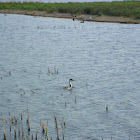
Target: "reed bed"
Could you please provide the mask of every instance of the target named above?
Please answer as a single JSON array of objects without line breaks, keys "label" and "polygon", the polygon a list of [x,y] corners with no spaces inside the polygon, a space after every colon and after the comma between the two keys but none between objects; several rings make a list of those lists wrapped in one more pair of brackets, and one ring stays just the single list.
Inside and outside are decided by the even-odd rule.
[{"label": "reed bed", "polygon": [[30,10],[30,11],[34,10],[41,11],[45,11],[48,13],[56,13],[54,12],[61,13],[69,13],[73,15],[82,14],[92,15],[96,15],[101,16],[101,15],[114,16],[119,16],[128,17],[136,19],[140,19],[140,1],[117,1],[119,2],[116,1],[112,2],[100,2],[82,3],[71,3],[73,2],[65,3],[49,3],[31,2],[14,2],[0,3],[0,9],[2,10],[6,9],[15,10]]},{"label": "reed bed", "polygon": [[[0,118],[1,123],[2,121],[3,132],[3,136],[2,140],[7,140],[11,139],[16,140],[41,140],[39,139],[47,140],[51,140],[52,138],[51,139],[48,135],[48,121],[46,125],[45,124],[41,119],[40,121],[40,125],[41,127],[37,129],[34,133],[30,134],[30,119],[29,112],[29,108],[27,105],[27,109],[23,111],[23,112],[18,115],[18,117],[15,116],[10,113],[9,114],[10,118],[6,119],[3,117]],[[57,136],[55,139],[60,140],[60,132],[62,132],[61,137],[63,137],[63,140],[64,140],[64,134],[65,124],[65,120],[63,117],[61,123],[59,123],[58,119],[55,115],[54,117],[54,123]],[[10,137],[7,128],[6,130],[5,128],[6,125],[6,128],[10,127]],[[41,133],[40,129],[42,129],[42,133],[41,136],[38,136],[39,131]],[[23,116],[26,117],[27,115],[27,119],[25,118],[23,118]],[[22,121],[25,120],[27,121]],[[7,133],[8,135],[5,134]],[[10,126],[8,126],[9,124]]]},{"label": "reed bed", "polygon": [[[40,125],[41,127],[37,129],[34,133],[30,134],[30,128],[29,130],[30,124],[29,109],[27,105],[27,109],[20,113],[18,117],[11,115],[11,113],[9,113],[10,119],[0,118],[1,122],[2,122],[3,132],[3,139],[1,140],[7,140],[11,139],[16,140],[52,140],[52,137],[49,137],[48,134],[48,121],[46,126],[42,120],[40,120]],[[56,116],[55,114],[54,116],[54,121],[56,133],[56,137],[53,136],[53,139],[58,140],[65,140],[65,132],[66,124],[64,116],[60,122]],[[8,135],[9,133],[6,129],[5,131],[5,124],[6,126],[10,123],[10,134],[12,134],[13,135],[9,137],[9,135],[7,137],[6,132]],[[24,116],[26,117],[27,115],[27,121],[25,118],[24,120],[26,120],[26,125],[24,121],[23,122],[23,114],[25,114]],[[42,133],[40,138],[38,135],[39,131],[41,133],[40,129],[42,129]],[[108,113],[108,103],[106,106],[106,110]],[[130,134],[128,139],[129,140],[130,140]],[[113,140],[112,136],[111,135],[111,140]],[[19,127],[22,126],[22,128]],[[104,138],[101,139],[104,140]],[[22,117],[20,117],[21,115]],[[25,127],[26,126],[28,127]]]}]

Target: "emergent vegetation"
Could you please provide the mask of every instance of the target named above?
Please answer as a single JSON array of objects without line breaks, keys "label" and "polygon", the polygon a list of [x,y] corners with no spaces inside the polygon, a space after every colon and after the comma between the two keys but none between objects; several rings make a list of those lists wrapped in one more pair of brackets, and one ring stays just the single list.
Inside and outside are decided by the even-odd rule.
[{"label": "emergent vegetation", "polygon": [[37,2],[33,3],[34,2],[24,2],[22,3],[18,2],[14,2],[0,3],[0,9],[5,9],[22,10],[32,10],[45,11],[49,13],[57,12],[59,13],[63,13],[80,14],[99,15],[117,16],[132,17],[130,18],[140,19],[140,1],[125,1],[119,2],[115,1],[117,2],[101,2],[83,3],[70,3],[72,2],[66,3],[41,3]]}]

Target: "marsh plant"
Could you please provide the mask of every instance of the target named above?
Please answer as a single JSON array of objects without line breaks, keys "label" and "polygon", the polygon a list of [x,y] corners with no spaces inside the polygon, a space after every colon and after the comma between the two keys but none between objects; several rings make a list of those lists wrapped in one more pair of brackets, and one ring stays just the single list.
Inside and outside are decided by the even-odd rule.
[{"label": "marsh plant", "polygon": [[136,19],[140,19],[140,1],[114,1],[112,2],[100,2],[82,3],[71,3],[73,2],[65,3],[50,3],[32,2],[9,2],[5,3],[1,2],[0,5],[0,9],[22,10],[31,10],[29,11],[35,10],[40,11],[44,11],[48,13],[55,13],[53,12],[62,13],[69,13],[73,15],[84,14],[91,15],[95,15],[102,16],[100,15],[115,16],[130,17]]},{"label": "marsh plant", "polygon": [[[29,113],[29,108],[27,104],[27,109],[23,111],[23,112],[18,115],[18,117],[15,116],[10,113],[9,112],[10,120],[9,118],[7,119],[3,117],[1,118],[0,119],[2,123],[3,131],[3,140],[11,139],[16,140],[39,140],[40,138],[40,132],[42,133],[41,135],[42,139],[44,138],[46,140],[51,140],[51,139],[48,134],[48,120],[47,123],[44,123],[41,119],[40,124],[41,127],[37,129],[34,133],[30,134],[31,130],[30,129],[30,118],[31,120]],[[63,117],[61,123],[60,124],[56,116],[54,114],[54,120],[56,133],[56,138],[54,139],[60,140],[60,131],[64,140],[64,134],[65,124],[65,120]],[[6,127],[7,128],[9,127],[10,129],[5,129],[5,125]],[[10,131],[10,136],[5,134],[7,133],[8,135]],[[42,132],[40,131],[42,128]],[[39,137],[38,135],[39,133]]]}]

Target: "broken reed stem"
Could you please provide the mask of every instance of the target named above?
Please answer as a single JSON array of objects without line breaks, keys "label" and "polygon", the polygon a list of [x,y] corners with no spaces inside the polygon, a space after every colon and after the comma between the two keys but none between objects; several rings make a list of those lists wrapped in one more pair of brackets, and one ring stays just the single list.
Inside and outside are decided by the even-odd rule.
[{"label": "broken reed stem", "polygon": [[62,130],[63,140],[64,140],[64,134],[65,122],[65,118],[63,117],[61,125]]},{"label": "broken reed stem", "polygon": [[33,133],[32,135],[32,140],[33,140]]},{"label": "broken reed stem", "polygon": [[54,69],[55,73],[57,73],[56,68],[54,65]]},{"label": "broken reed stem", "polygon": [[45,132],[45,127],[44,122],[41,122],[42,133],[44,134]]},{"label": "broken reed stem", "polygon": [[46,137],[48,135],[47,128],[46,129]]},{"label": "broken reed stem", "polygon": [[18,136],[20,139],[20,127],[18,130]]},{"label": "broken reed stem", "polygon": [[[58,74],[58,71],[54,65],[54,74]],[[49,66],[48,69],[48,74],[52,73],[51,72]],[[52,74],[53,76],[53,71]]]},{"label": "broken reed stem", "polygon": [[22,138],[25,138],[25,135],[23,125],[22,126]]},{"label": "broken reed stem", "polygon": [[62,130],[63,140],[64,140],[64,129],[62,125]]},{"label": "broken reed stem", "polygon": [[21,121],[22,119],[22,113],[21,115]]},{"label": "broken reed stem", "polygon": [[50,73],[50,68],[48,66],[48,73]]},{"label": "broken reed stem", "polygon": [[29,123],[27,123],[28,131],[29,133],[30,131],[30,127]]},{"label": "broken reed stem", "polygon": [[46,134],[46,136],[47,140],[51,140],[50,139],[48,135],[48,127],[47,129],[48,125],[48,121],[47,121]]},{"label": "broken reed stem", "polygon": [[36,140],[37,140],[37,137],[38,131],[36,131]]},{"label": "broken reed stem", "polygon": [[77,103],[76,96],[75,97],[75,105]]},{"label": "broken reed stem", "polygon": [[59,140],[59,136],[58,125],[58,121],[55,115],[54,115],[56,127],[57,136],[57,140]]},{"label": "broken reed stem", "polygon": [[48,132],[46,127],[46,137],[48,137]]},{"label": "broken reed stem", "polygon": [[65,128],[65,118],[63,116],[63,122]]},{"label": "broken reed stem", "polygon": [[14,139],[16,140],[16,124],[14,127]]},{"label": "broken reed stem", "polygon": [[55,74],[58,74],[58,71],[54,65],[54,68]]},{"label": "broken reed stem", "polygon": [[29,112],[28,106],[27,104],[27,109],[28,115],[27,122],[28,132],[30,132],[30,126],[29,119],[30,121]]},{"label": "broken reed stem", "polygon": [[27,106],[27,114],[28,112],[27,124],[29,124],[29,118],[30,120],[29,116],[29,112],[28,105]]},{"label": "broken reed stem", "polygon": [[6,135],[4,125],[4,121],[2,117],[3,128],[4,138],[2,139],[6,140]]},{"label": "broken reed stem", "polygon": [[50,139],[48,135],[48,131],[46,127],[46,134],[47,140],[51,140]]},{"label": "broken reed stem", "polygon": [[10,133],[11,131],[11,119],[10,121]]}]

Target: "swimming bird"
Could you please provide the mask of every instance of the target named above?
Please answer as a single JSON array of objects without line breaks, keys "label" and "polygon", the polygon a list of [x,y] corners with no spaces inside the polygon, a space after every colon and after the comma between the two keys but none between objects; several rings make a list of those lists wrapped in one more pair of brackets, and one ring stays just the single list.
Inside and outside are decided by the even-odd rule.
[{"label": "swimming bird", "polygon": [[69,86],[67,87],[62,88],[65,89],[69,89],[67,90],[72,89],[72,81],[76,81],[72,79],[69,79]]}]

